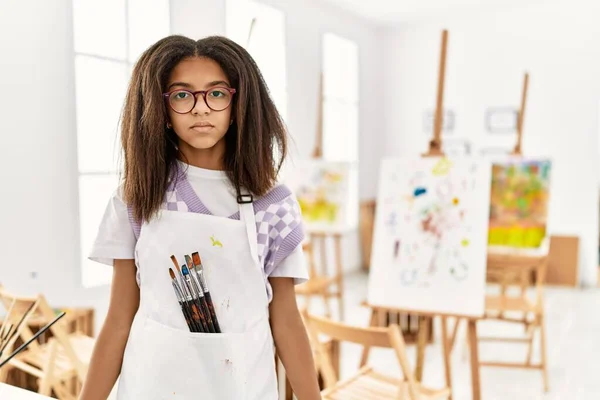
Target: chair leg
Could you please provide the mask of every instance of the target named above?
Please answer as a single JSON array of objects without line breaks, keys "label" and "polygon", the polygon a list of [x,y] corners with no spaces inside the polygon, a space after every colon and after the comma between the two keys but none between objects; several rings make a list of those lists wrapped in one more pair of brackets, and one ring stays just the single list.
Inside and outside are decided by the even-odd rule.
[{"label": "chair leg", "polygon": [[549,392],[549,387],[547,366],[546,347],[546,335],[545,322],[543,316],[539,316],[539,321],[541,352],[541,360],[543,379],[544,388],[545,392]]},{"label": "chair leg", "polygon": [[51,395],[52,387],[54,383],[54,373],[55,363],[57,351],[57,344],[56,340],[51,340],[49,344],[49,355],[45,365],[42,370],[44,371],[44,376],[40,379],[39,384],[38,393],[49,397]]},{"label": "chair leg", "polygon": [[330,301],[331,303],[331,298],[328,293],[326,289],[322,294],[325,310],[325,315],[327,318],[331,318],[331,306]]},{"label": "chair leg", "polygon": [[339,292],[337,297],[338,299],[339,315],[340,321],[344,321],[345,317],[344,310],[344,306],[343,293],[341,292]]},{"label": "chair leg", "polygon": [[[360,368],[364,367],[367,363],[370,352],[370,347],[366,346],[363,349],[360,364]],[[374,327],[377,326],[378,312],[375,310],[371,310],[370,327]]]},{"label": "chair leg", "polygon": [[526,334],[529,340],[528,345],[528,347],[526,359],[526,364],[531,365],[534,343],[536,327],[536,325],[540,322],[536,320],[535,322],[528,325],[526,325]]}]

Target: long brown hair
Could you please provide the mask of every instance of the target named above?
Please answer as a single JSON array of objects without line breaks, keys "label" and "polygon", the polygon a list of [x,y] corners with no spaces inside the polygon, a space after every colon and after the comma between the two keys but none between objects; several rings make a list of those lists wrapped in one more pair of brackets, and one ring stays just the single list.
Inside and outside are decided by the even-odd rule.
[{"label": "long brown hair", "polygon": [[124,201],[132,207],[136,220],[150,220],[159,209],[169,184],[169,179],[174,176],[178,154],[177,137],[172,130],[167,129],[168,116],[163,97],[171,71],[181,60],[191,57],[208,57],[219,64],[237,91],[232,106],[233,123],[229,128],[224,138],[226,146],[224,161],[226,173],[239,195],[243,189],[256,196],[262,196],[272,188],[287,153],[286,128],[272,100],[262,75],[252,57],[243,47],[224,37],[212,36],[196,41],[183,36],[173,35],[160,40],[144,52],[134,68],[125,101],[121,125],[122,145],[124,153]]}]

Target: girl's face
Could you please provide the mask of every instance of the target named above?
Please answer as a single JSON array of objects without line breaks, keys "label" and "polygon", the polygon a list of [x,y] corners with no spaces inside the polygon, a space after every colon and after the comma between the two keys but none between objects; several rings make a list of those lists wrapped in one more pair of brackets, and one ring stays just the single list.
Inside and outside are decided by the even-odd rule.
[{"label": "girl's face", "polygon": [[[214,166],[215,162],[221,162],[225,151],[225,143],[223,138],[232,122],[231,107],[231,99],[233,94],[223,89],[231,88],[229,80],[218,63],[211,59],[195,57],[182,60],[171,72],[167,85],[166,92],[174,92],[167,101],[167,106],[169,121],[179,140],[179,149],[193,164],[206,164],[204,160],[198,158],[207,158],[211,160],[210,164]],[[194,107],[192,92],[207,91],[205,101],[202,93],[195,94],[197,100]],[[206,103],[211,104],[212,110]]]}]

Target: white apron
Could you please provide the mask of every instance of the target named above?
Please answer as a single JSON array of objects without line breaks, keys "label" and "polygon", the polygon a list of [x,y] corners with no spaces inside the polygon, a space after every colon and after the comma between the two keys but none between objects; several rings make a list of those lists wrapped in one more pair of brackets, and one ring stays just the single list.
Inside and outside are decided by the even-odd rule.
[{"label": "white apron", "polygon": [[[273,341],[268,316],[268,300],[263,272],[258,260],[256,225],[253,204],[240,204],[240,221],[198,213],[161,210],[161,215],[143,226],[136,248],[136,262],[140,272],[140,306],[132,325],[124,356],[117,396],[118,400],[185,399],[246,400],[276,400],[278,395]],[[171,283],[168,268],[174,268],[169,256],[175,255],[182,266],[185,262],[184,254],[200,253],[208,285],[222,333],[193,333],[189,331]]]}]

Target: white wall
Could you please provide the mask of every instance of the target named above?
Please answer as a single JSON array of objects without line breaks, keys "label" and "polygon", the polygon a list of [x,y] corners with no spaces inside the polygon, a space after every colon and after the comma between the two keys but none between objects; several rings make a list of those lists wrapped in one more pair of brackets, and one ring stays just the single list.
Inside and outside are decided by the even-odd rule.
[{"label": "white wall", "polygon": [[[484,127],[484,112],[487,106],[519,106],[524,70],[531,74],[524,135],[524,154],[528,156],[550,156],[554,161],[549,223],[552,233],[580,236],[580,282],[585,285],[596,285],[598,265],[598,102],[600,98],[600,27],[596,17],[600,11],[599,5],[561,2],[554,4],[446,16],[438,19],[387,29],[383,45],[385,76],[387,82],[384,139],[385,156],[413,154],[426,150],[428,137],[423,131],[422,119],[424,110],[434,108],[441,32],[446,27],[449,31],[449,45],[445,107],[455,110],[457,116],[455,136],[469,138],[478,145],[491,144]],[[495,140],[495,144],[513,144],[513,137]]]},{"label": "white wall", "polygon": [[[54,305],[86,305],[97,309],[96,325],[99,330],[106,313],[109,296],[109,287],[86,289],[81,286],[79,238],[78,188],[73,37],[70,0],[39,1],[0,2],[0,85],[3,95],[0,99],[1,139],[0,175],[2,182],[0,209],[0,283],[16,292],[32,294],[42,291]],[[312,149],[314,138],[318,74],[320,63],[320,34],[329,30],[359,41],[361,48],[361,82],[364,86],[376,72],[378,55],[375,29],[352,17],[339,15],[335,9],[321,8],[309,2],[300,6],[293,1],[271,2],[284,8],[288,19],[288,38],[289,124],[296,141],[299,155],[308,156]],[[225,32],[225,2],[218,0],[172,0],[171,5],[172,32],[197,38]],[[378,158],[367,135],[381,130],[381,125],[366,118],[361,120],[361,129],[368,139],[361,138],[361,196],[366,197],[376,194],[374,183],[369,179],[372,162]],[[348,268],[358,267],[359,258],[355,235],[348,239],[345,261]],[[26,108],[16,100],[35,92]],[[361,114],[374,113],[373,105],[362,103]],[[362,93],[368,98],[377,93],[367,87]],[[33,280],[31,272],[38,274]]]}]

